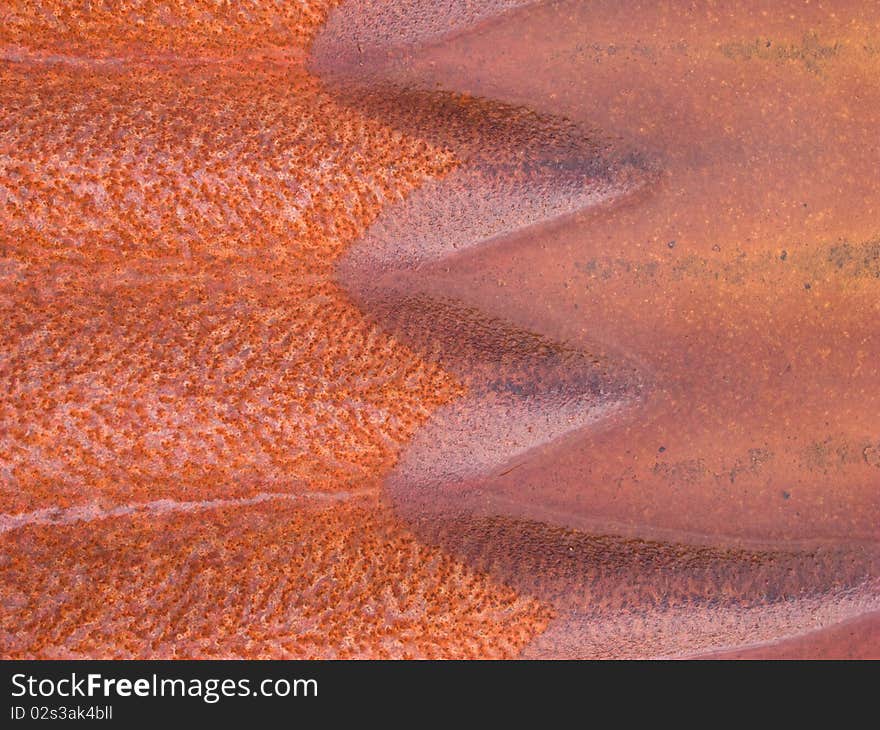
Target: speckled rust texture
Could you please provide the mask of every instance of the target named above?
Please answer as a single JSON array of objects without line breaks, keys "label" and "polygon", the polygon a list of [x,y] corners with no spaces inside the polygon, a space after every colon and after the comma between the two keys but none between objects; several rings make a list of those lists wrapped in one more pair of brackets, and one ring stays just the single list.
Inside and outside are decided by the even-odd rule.
[{"label": "speckled rust texture", "polygon": [[499,589],[439,551],[421,546],[371,497],[336,504],[266,502],[260,505],[154,516],[137,515],[65,527],[26,527],[0,537],[2,541],[3,615],[0,636],[6,657],[77,658],[97,656],[119,658],[414,658],[499,658],[515,656],[526,641],[545,626],[549,613],[529,598],[518,598],[511,589]]},{"label": "speckled rust texture", "polygon": [[447,0],[214,4],[92,1],[0,4],[0,652],[6,656],[451,657],[877,656],[880,597],[880,303],[880,91],[880,17],[874,7],[854,1],[740,0],[736,2]]},{"label": "speckled rust texture", "polygon": [[3,156],[4,346],[2,409],[8,426],[3,435],[4,510],[19,511],[94,499],[146,499],[185,493],[188,499],[240,495],[255,489],[340,489],[374,477],[435,403],[448,399],[458,386],[368,326],[329,279],[334,258],[362,230],[381,205],[451,164],[449,156],[341,110],[298,70],[255,73],[212,69],[186,72],[146,69],[105,72],[10,65],[3,69]]},{"label": "speckled rust texture", "polygon": [[292,0],[288,2],[271,2],[259,0],[231,3],[206,0],[88,0],[79,3],[65,0],[12,0],[0,6],[0,42],[9,56],[19,52],[42,52],[52,56],[65,55],[96,57],[130,56],[134,54],[182,56],[186,58],[227,58],[255,52],[262,54],[274,52],[285,54],[302,50],[311,38],[315,30],[338,0]]},{"label": "speckled rust texture", "polygon": [[5,62],[0,65],[0,337],[0,498],[4,544],[0,556],[0,654],[21,656],[511,656],[546,624],[549,610],[416,543],[376,499],[380,479],[408,438],[436,406],[462,393],[460,383],[368,323],[331,278],[335,260],[385,206],[457,164],[451,153],[338,105],[301,67],[301,51],[330,4],[254,3],[218,10],[214,3],[57,3],[6,4],[0,11]]}]

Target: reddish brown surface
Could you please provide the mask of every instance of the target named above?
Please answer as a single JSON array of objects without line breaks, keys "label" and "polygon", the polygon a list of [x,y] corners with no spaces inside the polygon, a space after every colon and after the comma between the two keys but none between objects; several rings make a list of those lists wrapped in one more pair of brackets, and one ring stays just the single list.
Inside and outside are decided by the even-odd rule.
[{"label": "reddish brown surface", "polygon": [[869,656],[877,653],[873,618],[880,602],[880,420],[880,250],[878,158],[880,18],[857,3],[745,2],[725,6],[621,3],[414,2],[346,4],[332,12],[305,70],[306,45],[329,9],[324,2],[278,16],[267,2],[239,14],[205,12],[196,4],[126,4],[85,14],[62,2],[4,7],[0,132],[2,339],[0,425],[2,645],[6,656],[711,656]]},{"label": "reddish brown surface", "polygon": [[[355,283],[372,311],[406,341],[429,352],[467,384],[469,396],[441,408],[407,448],[387,483],[398,507],[422,537],[561,611],[552,628],[526,651],[533,656],[659,656],[697,654],[710,647],[765,643],[841,621],[878,606],[878,461],[878,254],[876,152],[871,142],[880,126],[880,100],[868,80],[876,67],[877,18],[864,16],[861,6],[745,3],[730,7],[572,2],[541,7],[419,53],[391,50],[380,68],[319,58],[318,66],[350,82],[457,90],[534,109],[545,119],[569,118],[600,143],[599,159],[626,161],[635,169],[610,205],[581,200],[573,217],[553,204],[567,171],[536,194],[525,184],[512,204],[487,173],[474,185],[464,171],[487,169],[485,149],[505,148],[515,169],[532,152],[498,124],[477,151],[451,142],[462,167],[386,212],[349,257],[359,265],[387,248],[404,251],[403,264],[385,265],[380,290],[395,293],[389,304],[376,294],[373,274]],[[412,242],[430,241],[440,216],[418,200],[454,200],[473,188],[476,207],[500,210],[532,227],[499,240],[491,229],[451,251],[424,250],[420,261],[410,263]],[[562,151],[560,170],[572,171],[585,152]],[[539,162],[525,162],[531,182],[540,179]],[[469,230],[470,219],[456,214],[457,225]],[[578,371],[577,357],[597,368]]]},{"label": "reddish brown surface", "polygon": [[507,590],[499,589],[447,557],[414,541],[371,496],[331,502],[315,499],[272,501],[188,512],[142,513],[75,525],[22,528],[4,536],[5,612],[14,613],[15,623],[2,628],[3,651],[9,657],[77,658],[96,656],[117,657],[225,658],[509,657],[546,624],[547,611]]},{"label": "reddish brown surface", "polygon": [[875,612],[860,617],[839,623],[826,629],[808,633],[798,637],[764,645],[740,650],[710,654],[699,658],[714,659],[765,659],[788,660],[819,659],[880,659],[880,618]]},{"label": "reddish brown surface", "polygon": [[305,0],[301,2],[279,3],[258,0],[239,3],[219,3],[208,0],[87,0],[83,3],[64,0],[10,0],[0,6],[1,36],[6,58],[17,58],[20,54],[80,61],[86,58],[130,60],[134,56],[165,57],[177,61],[209,60],[250,55],[291,57],[302,61],[305,48],[327,12],[339,0]]},{"label": "reddish brown surface", "polygon": [[[6,512],[89,501],[143,500],[185,494],[187,499],[238,496],[260,491],[343,489],[373,479],[432,406],[449,398],[457,386],[368,326],[329,278],[334,257],[368,223],[383,196],[401,195],[426,175],[441,172],[448,159],[352,116],[344,137],[334,131],[343,114],[300,70],[280,68],[248,74],[236,69],[90,71],[15,64],[3,69],[6,129],[4,247],[5,400],[4,468],[9,487],[0,495]],[[330,165],[338,146],[351,153]]]},{"label": "reddish brown surface", "polygon": [[[60,28],[28,5],[3,31],[9,44],[31,44],[0,68],[3,341],[0,451],[2,518],[2,653],[6,656],[510,656],[547,622],[548,611],[414,541],[377,500],[380,479],[399,449],[435,406],[461,393],[459,383],[367,323],[332,279],[333,259],[363,231],[382,205],[455,165],[451,155],[338,106],[297,64],[191,63],[202,52],[225,56],[258,36],[247,29],[222,35],[224,46],[199,41],[212,25],[142,31],[139,46],[120,45],[133,31],[123,11]],[[290,33],[306,38],[322,8],[318,3]],[[124,63],[102,64],[93,59],[125,51]],[[176,49],[180,55],[158,62],[156,52]],[[58,63],[48,53],[77,53]]]}]

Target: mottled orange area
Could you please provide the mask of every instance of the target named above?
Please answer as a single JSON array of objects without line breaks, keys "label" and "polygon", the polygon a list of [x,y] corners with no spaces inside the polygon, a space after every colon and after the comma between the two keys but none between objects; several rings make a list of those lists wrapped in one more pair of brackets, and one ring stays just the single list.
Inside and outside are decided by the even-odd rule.
[{"label": "mottled orange area", "polygon": [[530,637],[543,629],[549,617],[532,599],[517,598],[511,589],[494,588],[481,577],[438,551],[417,544],[373,498],[333,504],[272,501],[253,506],[153,516],[138,515],[64,527],[27,527],[2,536],[0,644],[6,657],[222,658],[247,656],[268,658],[443,657],[501,658],[513,656]]},{"label": "mottled orange area", "polygon": [[549,610],[414,540],[377,499],[379,484],[407,440],[438,406],[462,394],[459,382],[366,320],[332,278],[337,259],[386,206],[456,167],[452,153],[335,102],[301,66],[305,44],[331,3],[124,3],[7,3],[0,11],[0,395],[0,620],[3,657],[99,657],[512,656],[546,625]]},{"label": "mottled orange area", "polygon": [[287,274],[327,276],[336,255],[362,232],[381,207],[427,179],[450,169],[454,163],[450,154],[340,107],[299,67],[265,64],[255,69],[237,65],[133,65],[109,68],[7,63],[0,65],[0,167],[3,245],[25,263],[58,260],[90,266],[146,259],[179,267],[186,264],[267,267],[269,257],[283,263]]},{"label": "mottled orange area", "polygon": [[263,491],[342,490],[372,482],[434,405],[457,391],[451,379],[364,324],[357,312],[327,282],[310,284],[253,273],[240,278],[193,274],[193,279],[159,274],[144,282],[95,286],[82,274],[57,286],[51,296],[27,290],[5,302],[4,338],[10,353],[3,370],[2,421],[3,512],[15,512],[96,501],[103,504],[173,497],[190,500],[241,496]]},{"label": "mottled orange area", "polygon": [[524,657],[876,656],[880,581],[880,148],[880,15],[865,3],[756,0],[729,3],[622,0],[376,0],[304,3],[54,2],[0,7],[0,653],[7,656],[350,657]]},{"label": "mottled orange area", "polygon": [[260,490],[343,489],[374,478],[435,405],[458,393],[456,383],[368,325],[329,279],[338,253],[362,231],[381,206],[452,164],[448,154],[340,109],[300,71],[174,70],[130,69],[96,74],[90,70],[9,65],[2,70],[3,188],[3,296],[2,435],[3,510],[12,512],[80,502],[142,500],[178,495],[191,499],[238,496]]},{"label": "mottled orange area", "polygon": [[138,53],[156,55],[176,53],[192,57],[228,57],[258,50],[279,51],[289,54],[303,48],[337,0],[293,0],[281,2],[250,0],[243,2],[214,2],[210,0],[87,0],[78,3],[67,0],[6,0],[0,8],[0,44],[27,50],[101,57]]}]

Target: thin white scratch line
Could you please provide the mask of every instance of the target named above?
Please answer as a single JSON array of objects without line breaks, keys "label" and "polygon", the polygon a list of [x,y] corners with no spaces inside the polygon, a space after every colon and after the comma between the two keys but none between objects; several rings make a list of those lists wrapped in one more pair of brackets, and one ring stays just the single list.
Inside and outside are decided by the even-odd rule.
[{"label": "thin white scratch line", "polygon": [[273,53],[264,52],[246,53],[233,56],[208,56],[204,55],[184,56],[172,53],[149,53],[115,56],[103,56],[72,55],[47,51],[33,51],[23,46],[7,45],[0,47],[0,62],[7,62],[25,65],[61,65],[98,68],[108,67],[138,66],[159,64],[214,65],[224,65],[251,60],[267,61],[279,65],[285,65],[300,62],[305,53],[303,49],[292,46]]},{"label": "thin white scratch line", "polygon": [[230,506],[248,506],[271,500],[315,500],[325,502],[337,502],[367,496],[376,496],[376,490],[360,490],[352,492],[326,493],[320,492],[290,493],[259,493],[251,497],[234,499],[219,499],[199,501],[180,501],[164,499],[140,503],[132,503],[109,508],[104,508],[96,504],[81,505],[67,508],[45,508],[27,513],[13,514],[0,514],[0,534],[29,525],[65,525],[123,516],[139,512],[162,514],[170,512],[206,510]]}]

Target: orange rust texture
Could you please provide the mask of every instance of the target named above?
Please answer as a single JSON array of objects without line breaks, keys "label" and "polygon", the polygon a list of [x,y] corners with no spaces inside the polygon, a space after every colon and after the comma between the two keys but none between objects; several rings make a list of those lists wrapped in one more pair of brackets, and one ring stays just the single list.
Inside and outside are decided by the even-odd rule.
[{"label": "orange rust texture", "polygon": [[85,0],[79,3],[68,0],[12,0],[0,6],[0,43],[8,52],[23,49],[30,51],[105,57],[138,53],[150,55],[181,54],[189,58],[231,57],[255,51],[281,51],[287,54],[306,45],[328,11],[339,0],[293,0],[289,2],[268,2],[264,0],[248,0],[234,3],[209,0]]},{"label": "orange rust texture", "polygon": [[[369,324],[330,278],[335,262],[389,204],[448,184],[469,168],[457,151],[337,102],[303,68],[307,44],[331,3],[237,4],[238,14],[195,3],[0,2],[0,654],[11,656],[512,656],[694,655],[736,646],[742,655],[877,655],[876,609],[880,378],[878,270],[880,18],[866,3],[745,0],[727,4],[604,0],[539,2],[515,18],[417,50],[418,41],[436,38],[438,12],[454,0],[405,0],[408,16],[367,55],[360,46],[399,6],[345,4],[362,24],[337,13],[327,26],[354,43],[339,57],[331,32],[323,51],[361,78],[519,104],[620,141],[658,171],[636,195],[417,271],[419,291],[587,353],[618,353],[641,373],[640,401],[607,423],[546,444],[477,485],[493,520],[456,524],[457,494],[423,519],[432,529],[451,516],[452,557],[415,540],[380,501],[378,483],[431,413],[463,392],[459,381]],[[480,408],[466,421],[468,439],[487,441]],[[512,8],[516,0],[463,0],[457,7]],[[436,310],[426,309],[428,344],[438,342]],[[472,197],[497,207],[477,175]],[[430,215],[448,218],[449,209],[427,195]]]},{"label": "orange rust texture", "polygon": [[209,513],[173,513],[158,517],[133,516],[77,526],[48,528],[27,527],[2,536],[3,618],[0,635],[5,657],[79,658],[96,656],[118,658],[310,658],[505,657],[515,655],[521,646],[545,625],[547,616],[532,600],[517,598],[510,589],[496,589],[484,579],[440,552],[418,545],[371,497],[334,506],[269,502],[245,508],[220,508]]},{"label": "orange rust texture", "polygon": [[[83,521],[61,526],[33,525],[6,531],[0,556],[0,653],[4,656],[353,656],[509,655],[541,630],[547,611],[414,542],[373,498],[351,507],[352,494],[372,494],[405,440],[437,406],[461,393],[456,381],[368,324],[330,279],[334,261],[385,205],[456,164],[450,154],[338,107],[297,64],[192,63],[194,58],[231,56],[254,45],[304,43],[327,4],[289,5],[278,21],[274,4],[256,2],[241,16],[201,14],[200,3],[104,3],[85,18],[70,3],[14,4],[0,9],[5,62],[0,62],[0,508],[6,517],[62,508],[106,510],[158,500],[194,503],[264,494],[338,495],[318,509],[281,499],[262,503]],[[58,64],[38,52],[79,54]],[[88,60],[127,53],[119,65]],[[182,54],[159,62],[148,57],[168,51]]]},{"label": "orange rust texture", "polygon": [[381,207],[450,162],[442,153],[358,119],[333,104],[298,70],[245,75],[234,71],[187,72],[140,70],[100,73],[54,68],[3,71],[4,185],[4,313],[3,422],[4,512],[93,500],[141,500],[185,494],[187,499],[238,496],[256,489],[340,489],[373,477],[432,408],[456,392],[455,383],[368,327],[329,281],[333,260]]}]

